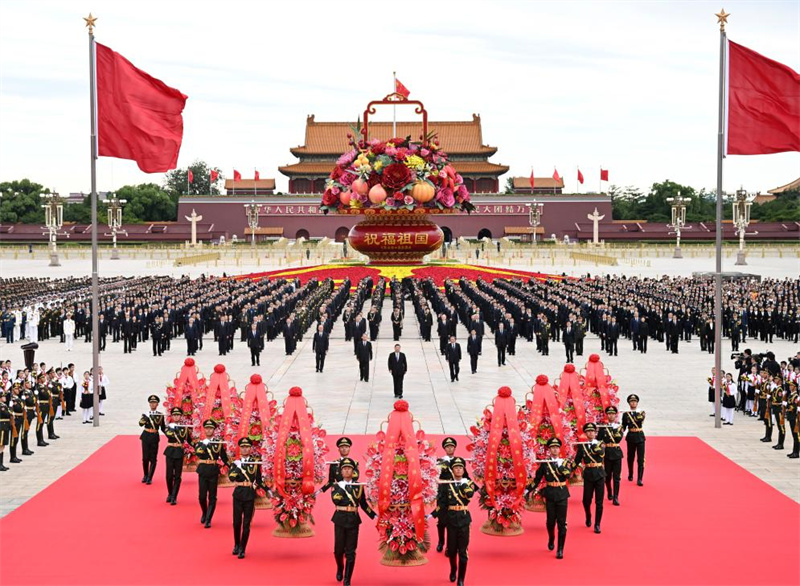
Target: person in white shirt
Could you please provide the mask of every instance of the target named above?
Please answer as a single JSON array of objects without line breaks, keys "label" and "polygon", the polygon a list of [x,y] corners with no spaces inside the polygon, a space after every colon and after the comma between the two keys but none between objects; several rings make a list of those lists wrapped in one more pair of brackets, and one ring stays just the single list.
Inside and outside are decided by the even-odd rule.
[{"label": "person in white shirt", "polygon": [[74,343],[74,337],[76,325],[70,313],[63,323],[63,330],[65,338],[66,350],[68,351],[72,351]]},{"label": "person in white shirt", "polygon": [[725,425],[733,425],[733,420],[736,401],[736,386],[733,380],[731,373],[725,373],[725,378],[722,384],[722,411],[721,415]]},{"label": "person in white shirt", "polygon": [[30,342],[38,342],[38,327],[40,319],[40,316],[38,308],[34,308],[27,322],[28,326],[28,338]]},{"label": "person in white shirt", "polygon": [[67,368],[63,369],[62,374],[63,375],[62,386],[64,394],[66,410],[65,415],[70,416],[75,409],[76,395],[76,382],[74,378],[74,364],[70,363]]},{"label": "person in white shirt", "polygon": [[[104,401],[107,399],[106,394],[109,383],[109,378],[104,373],[102,366],[98,367],[98,377],[100,390],[99,391],[99,413],[101,416],[105,416],[104,409]],[[90,390],[93,394],[94,391],[93,386],[94,378],[93,375],[90,379]]]}]

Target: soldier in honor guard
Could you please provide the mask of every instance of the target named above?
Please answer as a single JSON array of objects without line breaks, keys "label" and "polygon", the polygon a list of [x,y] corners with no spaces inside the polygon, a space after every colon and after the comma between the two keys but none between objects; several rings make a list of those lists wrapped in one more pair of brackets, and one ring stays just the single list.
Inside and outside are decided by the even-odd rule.
[{"label": "soldier in honor guard", "polygon": [[793,439],[793,445],[792,452],[786,456],[792,459],[800,458],[800,431],[798,428],[798,405],[800,402],[800,395],[798,395],[798,384],[792,380],[787,383],[789,389],[786,398],[786,417],[789,423],[789,429]]},{"label": "soldier in honor guard", "polygon": [[216,425],[213,420],[207,419],[203,423],[205,438],[196,442],[194,448],[197,459],[197,468],[199,492],[199,501],[202,513],[200,522],[206,528],[210,528],[217,501],[217,493],[220,470],[220,463],[227,466],[228,460],[224,442],[212,440]]},{"label": "soldier in honor guard", "polygon": [[765,423],[765,436],[760,441],[765,443],[772,442],[772,423],[769,405],[771,397],[772,384],[770,375],[766,369],[762,368],[760,376],[761,378],[761,383],[759,387],[758,400],[758,412],[759,418]]},{"label": "soldier in honor guard", "polygon": [[7,400],[6,393],[0,390],[0,471],[5,471],[10,470],[4,464],[5,447],[10,444],[10,441],[12,433],[12,415],[6,403]]},{"label": "soldier in honor guard", "polygon": [[772,377],[774,381],[770,392],[771,414],[775,421],[775,425],[778,430],[778,441],[772,448],[776,450],[783,450],[785,437],[786,433],[785,428],[785,409],[787,405],[786,398],[786,392],[783,385],[782,377],[780,375]]},{"label": "soldier in honor guard", "polygon": [[[11,415],[11,424],[12,428],[10,442],[10,463],[22,463],[21,459],[17,457],[17,448],[24,430],[25,420],[25,411],[24,404],[20,397],[21,383],[15,382],[11,388],[11,392],[8,396],[8,405]],[[24,445],[23,454],[27,451],[27,444]]]},{"label": "soldier in honor guard", "polygon": [[449,462],[450,480],[439,485],[436,509],[431,515],[439,521],[444,520],[447,532],[447,550],[446,554],[450,563],[450,582],[457,582],[457,586],[463,586],[467,570],[468,554],[468,548],[470,537],[471,516],[467,506],[478,488],[466,474],[465,461],[462,457],[453,457]]},{"label": "soldier in honor guard", "polygon": [[342,479],[333,484],[331,496],[335,509],[332,519],[335,536],[334,554],[337,566],[336,577],[337,582],[343,579],[344,586],[350,586],[355,563],[359,532],[359,527],[361,523],[359,507],[373,520],[376,515],[367,502],[364,487],[355,483],[356,462],[348,456],[340,459],[338,469]]},{"label": "soldier in honor guard", "polygon": [[32,422],[38,418],[38,408],[35,394],[31,387],[30,379],[27,379],[24,384],[23,390],[21,394],[21,399],[24,404],[25,415],[22,436],[22,441],[23,455],[34,455],[33,451],[29,450],[29,432]]},{"label": "soldier in honor guard", "polygon": [[626,438],[627,448],[628,480],[633,481],[633,471],[634,459],[637,463],[637,486],[643,486],[643,477],[645,461],[645,443],[646,439],[642,428],[646,416],[645,412],[638,410],[639,397],[635,394],[631,394],[627,398],[630,410],[624,413],[622,419],[622,431],[627,430]]},{"label": "soldier in honor guard", "polygon": [[555,544],[555,528],[558,524],[558,545],[556,559],[562,559],[567,530],[567,515],[569,494],[568,481],[574,471],[575,465],[570,459],[561,459],[560,454],[562,443],[560,439],[555,437],[549,440],[548,445],[550,460],[540,464],[530,487],[535,495],[538,491],[538,487],[542,480],[545,480],[545,486],[542,490],[546,508],[546,524],[548,535],[548,550],[553,551]]},{"label": "soldier in honor guard", "polygon": [[620,486],[623,455],[621,444],[624,433],[618,420],[618,411],[615,406],[611,405],[606,408],[607,425],[601,429],[600,438],[604,445],[605,451],[604,462],[606,491],[609,499],[616,507],[620,504],[618,499]]},{"label": "soldier in honor guard", "polygon": [[[340,469],[341,463],[344,459],[348,458],[352,445],[352,440],[348,437],[342,437],[337,440],[336,445],[339,451],[340,457],[339,459],[329,464],[329,474],[327,483],[320,489],[324,492],[333,487],[335,483],[341,481],[342,477]],[[353,460],[355,467],[353,471],[353,479],[357,481],[359,474],[356,462]]]},{"label": "soldier in honor guard", "polygon": [[50,417],[50,393],[46,383],[46,376],[43,372],[38,375],[36,385],[33,392],[35,411],[37,420],[36,429],[37,447],[45,447],[50,444],[44,441],[44,429],[45,425],[49,425]]},{"label": "soldier in honor guard", "polygon": [[591,528],[592,522],[591,506],[593,498],[595,503],[594,528],[594,533],[601,534],[601,521],[603,513],[605,480],[606,475],[604,465],[605,447],[597,438],[597,425],[590,422],[583,425],[583,431],[589,441],[579,444],[575,458],[575,465],[583,464],[583,478],[584,482],[583,491],[583,504],[586,517],[586,526]]},{"label": "soldier in honor guard", "polygon": [[51,367],[47,374],[49,378],[47,385],[50,397],[50,401],[49,405],[44,407],[48,410],[47,430],[49,440],[56,440],[61,437],[56,435],[54,429],[54,421],[59,408],[62,406],[63,396],[63,390],[56,376],[56,371]]},{"label": "soldier in honor guard", "polygon": [[232,554],[237,555],[239,559],[243,559],[249,538],[251,523],[255,508],[256,489],[260,488],[265,489],[263,483],[260,463],[250,462],[250,453],[252,444],[249,438],[243,436],[238,442],[241,459],[236,459],[229,470],[228,477],[235,487],[233,493],[233,527],[235,544]]},{"label": "soldier in honor guard", "polygon": [[179,424],[183,413],[180,407],[173,407],[170,412],[171,420],[162,430],[167,438],[168,442],[164,452],[166,469],[166,482],[168,490],[168,495],[166,502],[172,505],[177,505],[177,498],[182,480],[182,472],[185,452],[183,444],[190,440],[190,427]]},{"label": "soldier in honor guard", "polygon": [[[455,450],[457,446],[457,441],[452,437],[447,436],[442,442],[442,447],[445,452],[445,456],[437,459],[437,467],[439,467],[439,481],[449,481],[453,479],[452,471],[450,466],[453,459]],[[436,552],[442,552],[445,546],[446,528],[446,519],[442,516],[437,518],[437,526],[438,540],[436,548]],[[469,478],[468,473],[465,477]]]},{"label": "soldier in honor guard", "polygon": [[163,414],[157,410],[160,400],[156,394],[148,396],[149,412],[142,415],[139,421],[139,426],[143,428],[140,438],[142,446],[142,457],[143,475],[142,482],[150,485],[157,465],[158,453],[158,448],[160,440],[159,431],[165,429],[165,419]]}]

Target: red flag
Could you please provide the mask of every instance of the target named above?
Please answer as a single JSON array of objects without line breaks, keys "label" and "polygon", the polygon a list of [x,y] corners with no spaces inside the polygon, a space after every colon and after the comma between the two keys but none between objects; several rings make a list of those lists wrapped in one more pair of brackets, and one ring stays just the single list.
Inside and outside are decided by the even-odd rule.
[{"label": "red flag", "polygon": [[600,180],[608,182],[609,180],[609,171],[601,168],[600,173]]},{"label": "red flag", "polygon": [[191,170],[188,170],[188,181],[189,183],[193,183],[193,174]]},{"label": "red flag", "polygon": [[233,181],[236,182],[241,181],[241,175],[238,171],[234,169],[233,176]]},{"label": "red flag", "polygon": [[555,181],[559,181],[561,179],[557,171],[558,170],[554,168],[553,178]]},{"label": "red flag", "polygon": [[533,169],[531,171],[529,182],[530,180],[530,184],[532,192],[533,192],[535,183]]},{"label": "red flag", "polygon": [[740,155],[765,154],[793,151],[800,151],[800,75],[789,67],[765,57],[743,46],[729,41],[728,48],[728,100],[727,153]]},{"label": "red flag", "polygon": [[134,160],[142,171],[149,173],[164,172],[176,168],[183,135],[183,123],[182,114],[187,96],[134,66],[125,58],[104,45],[96,43],[96,71],[98,155]]},{"label": "red flag", "polygon": [[210,170],[210,182],[213,183],[217,181],[219,176],[219,172],[215,170],[211,169],[213,170]]},{"label": "red flag", "polygon": [[255,170],[254,179],[255,181],[259,181],[260,180],[260,176],[258,170]]},{"label": "red flag", "polygon": [[579,168],[577,174],[578,183],[583,184],[584,182],[584,177],[581,172]]},{"label": "red flag", "polygon": [[395,78],[395,92],[401,95],[406,98],[409,98],[410,92],[399,80]]}]

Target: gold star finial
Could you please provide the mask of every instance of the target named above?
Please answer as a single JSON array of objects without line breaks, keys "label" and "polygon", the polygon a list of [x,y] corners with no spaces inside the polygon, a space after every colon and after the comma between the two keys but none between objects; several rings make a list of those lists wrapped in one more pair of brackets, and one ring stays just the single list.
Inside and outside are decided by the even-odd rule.
[{"label": "gold star finial", "polygon": [[93,29],[96,25],[95,24],[97,17],[95,17],[90,13],[88,17],[84,17],[85,23],[86,21],[86,26],[89,30],[89,34],[93,34]]},{"label": "gold star finial", "polygon": [[726,13],[723,7],[720,12],[716,14],[721,31],[725,31],[725,26],[727,23],[727,19],[730,15],[730,13]]}]

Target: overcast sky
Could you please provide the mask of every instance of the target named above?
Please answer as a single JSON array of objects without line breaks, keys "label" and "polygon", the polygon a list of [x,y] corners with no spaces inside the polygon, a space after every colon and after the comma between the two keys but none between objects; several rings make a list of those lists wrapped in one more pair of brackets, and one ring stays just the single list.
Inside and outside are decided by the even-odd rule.
[{"label": "overcast sky", "polygon": [[[262,177],[276,177],[279,191],[288,187],[276,167],[295,161],[288,148],[304,143],[305,116],[314,113],[317,121],[353,120],[367,104],[392,90],[392,71],[426,107],[432,120],[470,120],[473,112],[482,115],[484,142],[499,148],[492,161],[510,166],[510,175],[551,176],[555,165],[574,191],[578,165],[588,180],[581,190],[597,190],[600,165],[610,169],[611,183],[644,188],[667,178],[699,188],[715,187],[719,34],[715,16],[723,1],[651,2],[448,2],[444,1],[364,2],[194,2],[1,0],[0,5],[0,181],[27,177],[64,193],[89,190],[88,41],[82,18],[91,10],[98,17],[96,37],[146,71],[189,96],[184,114],[185,132],[179,167],[200,159],[220,167],[229,178],[234,167],[247,179],[258,168]],[[800,1],[725,2],[731,39],[800,71]],[[800,152],[763,156],[731,157],[725,162],[725,190],[765,191],[800,177]],[[126,184],[163,180],[163,175],[142,174],[133,162],[102,157],[98,165],[98,190],[112,190]]]}]

